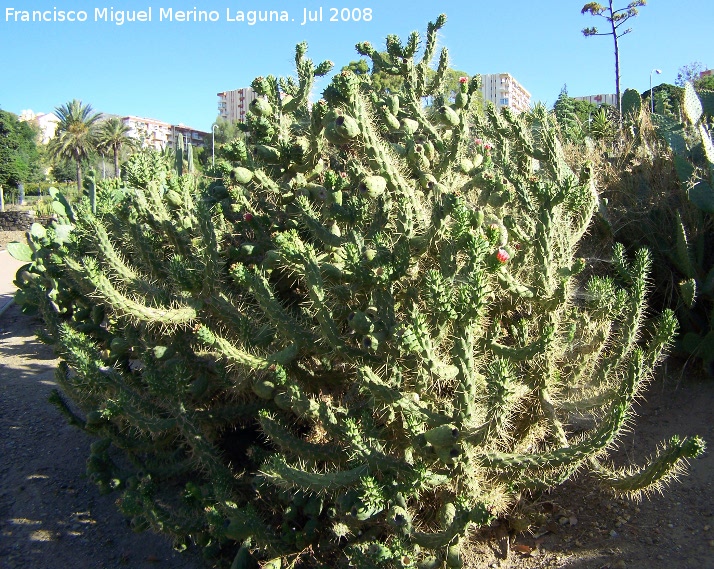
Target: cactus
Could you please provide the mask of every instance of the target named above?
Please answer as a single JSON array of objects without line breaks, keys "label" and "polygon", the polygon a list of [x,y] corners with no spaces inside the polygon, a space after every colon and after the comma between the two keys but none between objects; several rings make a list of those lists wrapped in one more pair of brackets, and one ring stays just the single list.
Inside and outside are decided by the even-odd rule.
[{"label": "cactus", "polygon": [[642,110],[642,100],[639,92],[633,89],[626,89],[622,95],[621,108],[622,116],[630,120],[636,119],[640,114]]},{"label": "cactus", "polygon": [[194,172],[193,146],[189,140],[187,147],[187,172],[192,175]]},{"label": "cactus", "polygon": [[175,160],[175,165],[176,171],[180,177],[183,173],[183,165],[185,149],[184,140],[183,134],[179,134],[176,141]]},{"label": "cactus", "polygon": [[705,118],[705,108],[696,93],[691,83],[686,83],[681,106],[686,122],[678,123],[668,116],[656,116],[657,132],[669,145],[680,186],[688,199],[675,212],[674,217],[672,246],[666,255],[680,282],[678,290],[680,303],[676,310],[683,329],[677,347],[685,353],[701,359],[709,372],[714,374],[714,266],[712,225],[714,210],[714,145]]},{"label": "cactus", "polygon": [[[90,476],[104,488],[119,490],[121,508],[137,528],[149,526],[183,540],[189,536],[209,551],[233,549],[235,567],[285,565],[345,567],[461,566],[470,528],[485,526],[530,492],[561,483],[576,472],[585,472],[620,494],[636,494],[676,474],[681,463],[704,452],[700,438],[675,440],[651,463],[625,473],[610,470],[600,458],[623,430],[633,401],[676,332],[675,317],[668,311],[644,335],[646,290],[651,258],[642,250],[629,259],[621,247],[614,250],[612,275],[584,278],[585,261],[575,255],[599,202],[590,169],[575,173],[565,162],[552,118],[540,108],[527,117],[489,108],[484,116],[472,112],[478,78],[462,84],[459,101],[429,110],[421,102],[440,89],[449,54],[442,48],[436,73],[429,71],[444,15],[428,26],[422,54],[419,34],[386,40],[392,66],[367,42],[356,50],[404,80],[401,93],[376,94],[368,80],[347,71],[335,75],[320,100],[310,106],[307,97],[315,77],[327,72],[332,63],[312,64],[302,43],[296,49],[297,80],[259,77],[252,83],[262,102],[250,107],[244,151],[236,146],[222,183],[203,187],[197,179],[132,158],[126,168],[134,181],[114,208],[78,205],[69,242],[54,244],[30,234],[31,262],[21,283],[24,305],[38,307],[61,359],[57,382],[87,416],[72,421],[103,440],[90,457]],[[568,428],[574,412],[591,412],[600,422],[581,437]],[[126,452],[133,468],[121,468],[110,459],[112,445]]]}]

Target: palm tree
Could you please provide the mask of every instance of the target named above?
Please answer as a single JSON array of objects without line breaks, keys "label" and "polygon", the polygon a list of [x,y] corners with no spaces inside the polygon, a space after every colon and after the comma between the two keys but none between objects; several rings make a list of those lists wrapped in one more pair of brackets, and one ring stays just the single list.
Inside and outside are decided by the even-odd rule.
[{"label": "palm tree", "polygon": [[129,135],[130,127],[125,124],[117,117],[111,117],[100,124],[98,135],[98,148],[99,150],[113,153],[114,163],[115,177],[119,177],[120,173],[119,166],[119,157],[123,147],[133,149],[136,145],[137,141]]},{"label": "palm tree", "polygon": [[93,112],[91,105],[83,105],[82,101],[75,99],[60,106],[55,109],[55,114],[59,120],[54,138],[50,141],[49,150],[53,157],[71,159],[76,163],[76,175],[78,191],[81,195],[82,189],[82,172],[81,161],[87,159],[96,147],[96,124],[101,115]]}]

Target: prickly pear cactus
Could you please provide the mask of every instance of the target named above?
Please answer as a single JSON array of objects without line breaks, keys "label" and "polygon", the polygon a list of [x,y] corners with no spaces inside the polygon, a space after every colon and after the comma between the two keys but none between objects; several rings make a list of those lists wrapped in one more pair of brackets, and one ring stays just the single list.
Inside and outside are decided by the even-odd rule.
[{"label": "prickly pear cactus", "polygon": [[[670,117],[656,116],[657,133],[669,144],[675,169],[679,182],[678,195],[683,196],[676,203],[673,219],[672,237],[663,255],[672,267],[679,291],[677,313],[682,329],[677,345],[680,350],[703,361],[705,369],[714,375],[714,217],[714,147],[702,104],[691,83],[686,83],[681,104],[685,122],[680,124]],[[661,235],[656,241],[655,246],[662,247]],[[666,280],[670,282],[671,276],[666,274]]]},{"label": "prickly pear cactus", "polygon": [[638,118],[642,109],[642,101],[640,93],[633,89],[626,89],[622,95],[621,108],[623,117],[633,120]]},{"label": "prickly pear cactus", "polygon": [[[125,188],[120,205],[92,212],[83,204],[73,213],[71,243],[30,236],[33,251],[21,294],[40,307],[63,363],[56,376],[65,393],[80,404],[85,415],[76,417],[58,394],[54,399],[75,423],[101,438],[93,446],[87,469],[100,486],[120,492],[119,505],[137,528],[151,527],[214,551],[236,546],[234,566],[280,567],[283,561],[306,567],[461,567],[470,528],[486,525],[530,492],[559,484],[579,471],[624,494],[644,492],[704,450],[701,438],[673,439],[650,464],[624,471],[611,469],[602,458],[625,425],[634,398],[676,332],[676,318],[668,311],[644,334],[644,314],[650,256],[643,250],[628,258],[621,247],[614,250],[612,275],[584,278],[585,261],[576,257],[577,244],[587,230],[598,200],[588,166],[576,174],[564,162],[551,117],[542,109],[525,118],[490,108],[484,117],[471,112],[480,81],[463,79],[455,101],[427,109],[422,100],[439,91],[448,66],[448,51],[441,50],[435,75],[429,68],[444,15],[429,25],[422,52],[419,34],[386,38],[391,66],[370,43],[357,44],[358,52],[404,80],[400,94],[375,93],[368,79],[345,71],[334,76],[318,102],[307,104],[314,78],[328,72],[332,63],[312,64],[302,43],[296,50],[297,80],[259,77],[252,84],[260,98],[251,106],[246,137],[231,144],[233,163],[223,178],[202,189],[191,176],[164,175]],[[572,413],[591,414],[596,421],[590,432],[574,433],[568,427]],[[113,446],[131,459],[130,470],[113,462]]]}]

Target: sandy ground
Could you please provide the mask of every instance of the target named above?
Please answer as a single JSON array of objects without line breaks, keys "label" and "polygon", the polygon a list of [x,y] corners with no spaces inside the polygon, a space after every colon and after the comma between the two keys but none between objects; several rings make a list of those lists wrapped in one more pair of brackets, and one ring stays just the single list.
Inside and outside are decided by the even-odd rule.
[{"label": "sandy ground", "polygon": [[15,241],[26,242],[26,237],[24,231],[0,231],[0,250],[5,249],[7,243]]}]

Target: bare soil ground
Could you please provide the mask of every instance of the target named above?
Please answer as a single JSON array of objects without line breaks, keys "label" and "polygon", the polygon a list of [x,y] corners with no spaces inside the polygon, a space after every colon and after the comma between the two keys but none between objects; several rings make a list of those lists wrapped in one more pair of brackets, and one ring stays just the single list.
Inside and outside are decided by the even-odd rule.
[{"label": "bare soil ground", "polygon": [[[61,569],[150,568],[207,569],[199,551],[175,552],[165,536],[133,533],[116,509],[113,495],[104,496],[85,478],[85,463],[92,440],[79,430],[66,424],[59,412],[46,401],[55,384],[53,374],[56,363],[52,350],[35,339],[34,332],[41,322],[23,314],[13,305],[0,318],[0,568]],[[530,532],[513,536],[503,527],[492,527],[475,546],[469,568],[560,569],[668,569],[691,568],[714,569],[714,453],[710,451],[691,465],[688,474],[659,494],[640,503],[612,498],[583,477],[541,497],[537,510],[542,518]],[[634,431],[621,440],[615,459],[641,462],[656,451],[658,443],[676,434],[683,436],[699,434],[714,446],[714,382],[670,362],[649,388],[646,401],[640,403]]]},{"label": "bare soil ground", "polygon": [[25,231],[21,231],[0,231],[0,250],[5,249],[7,244],[14,241],[25,242],[26,238]]}]

